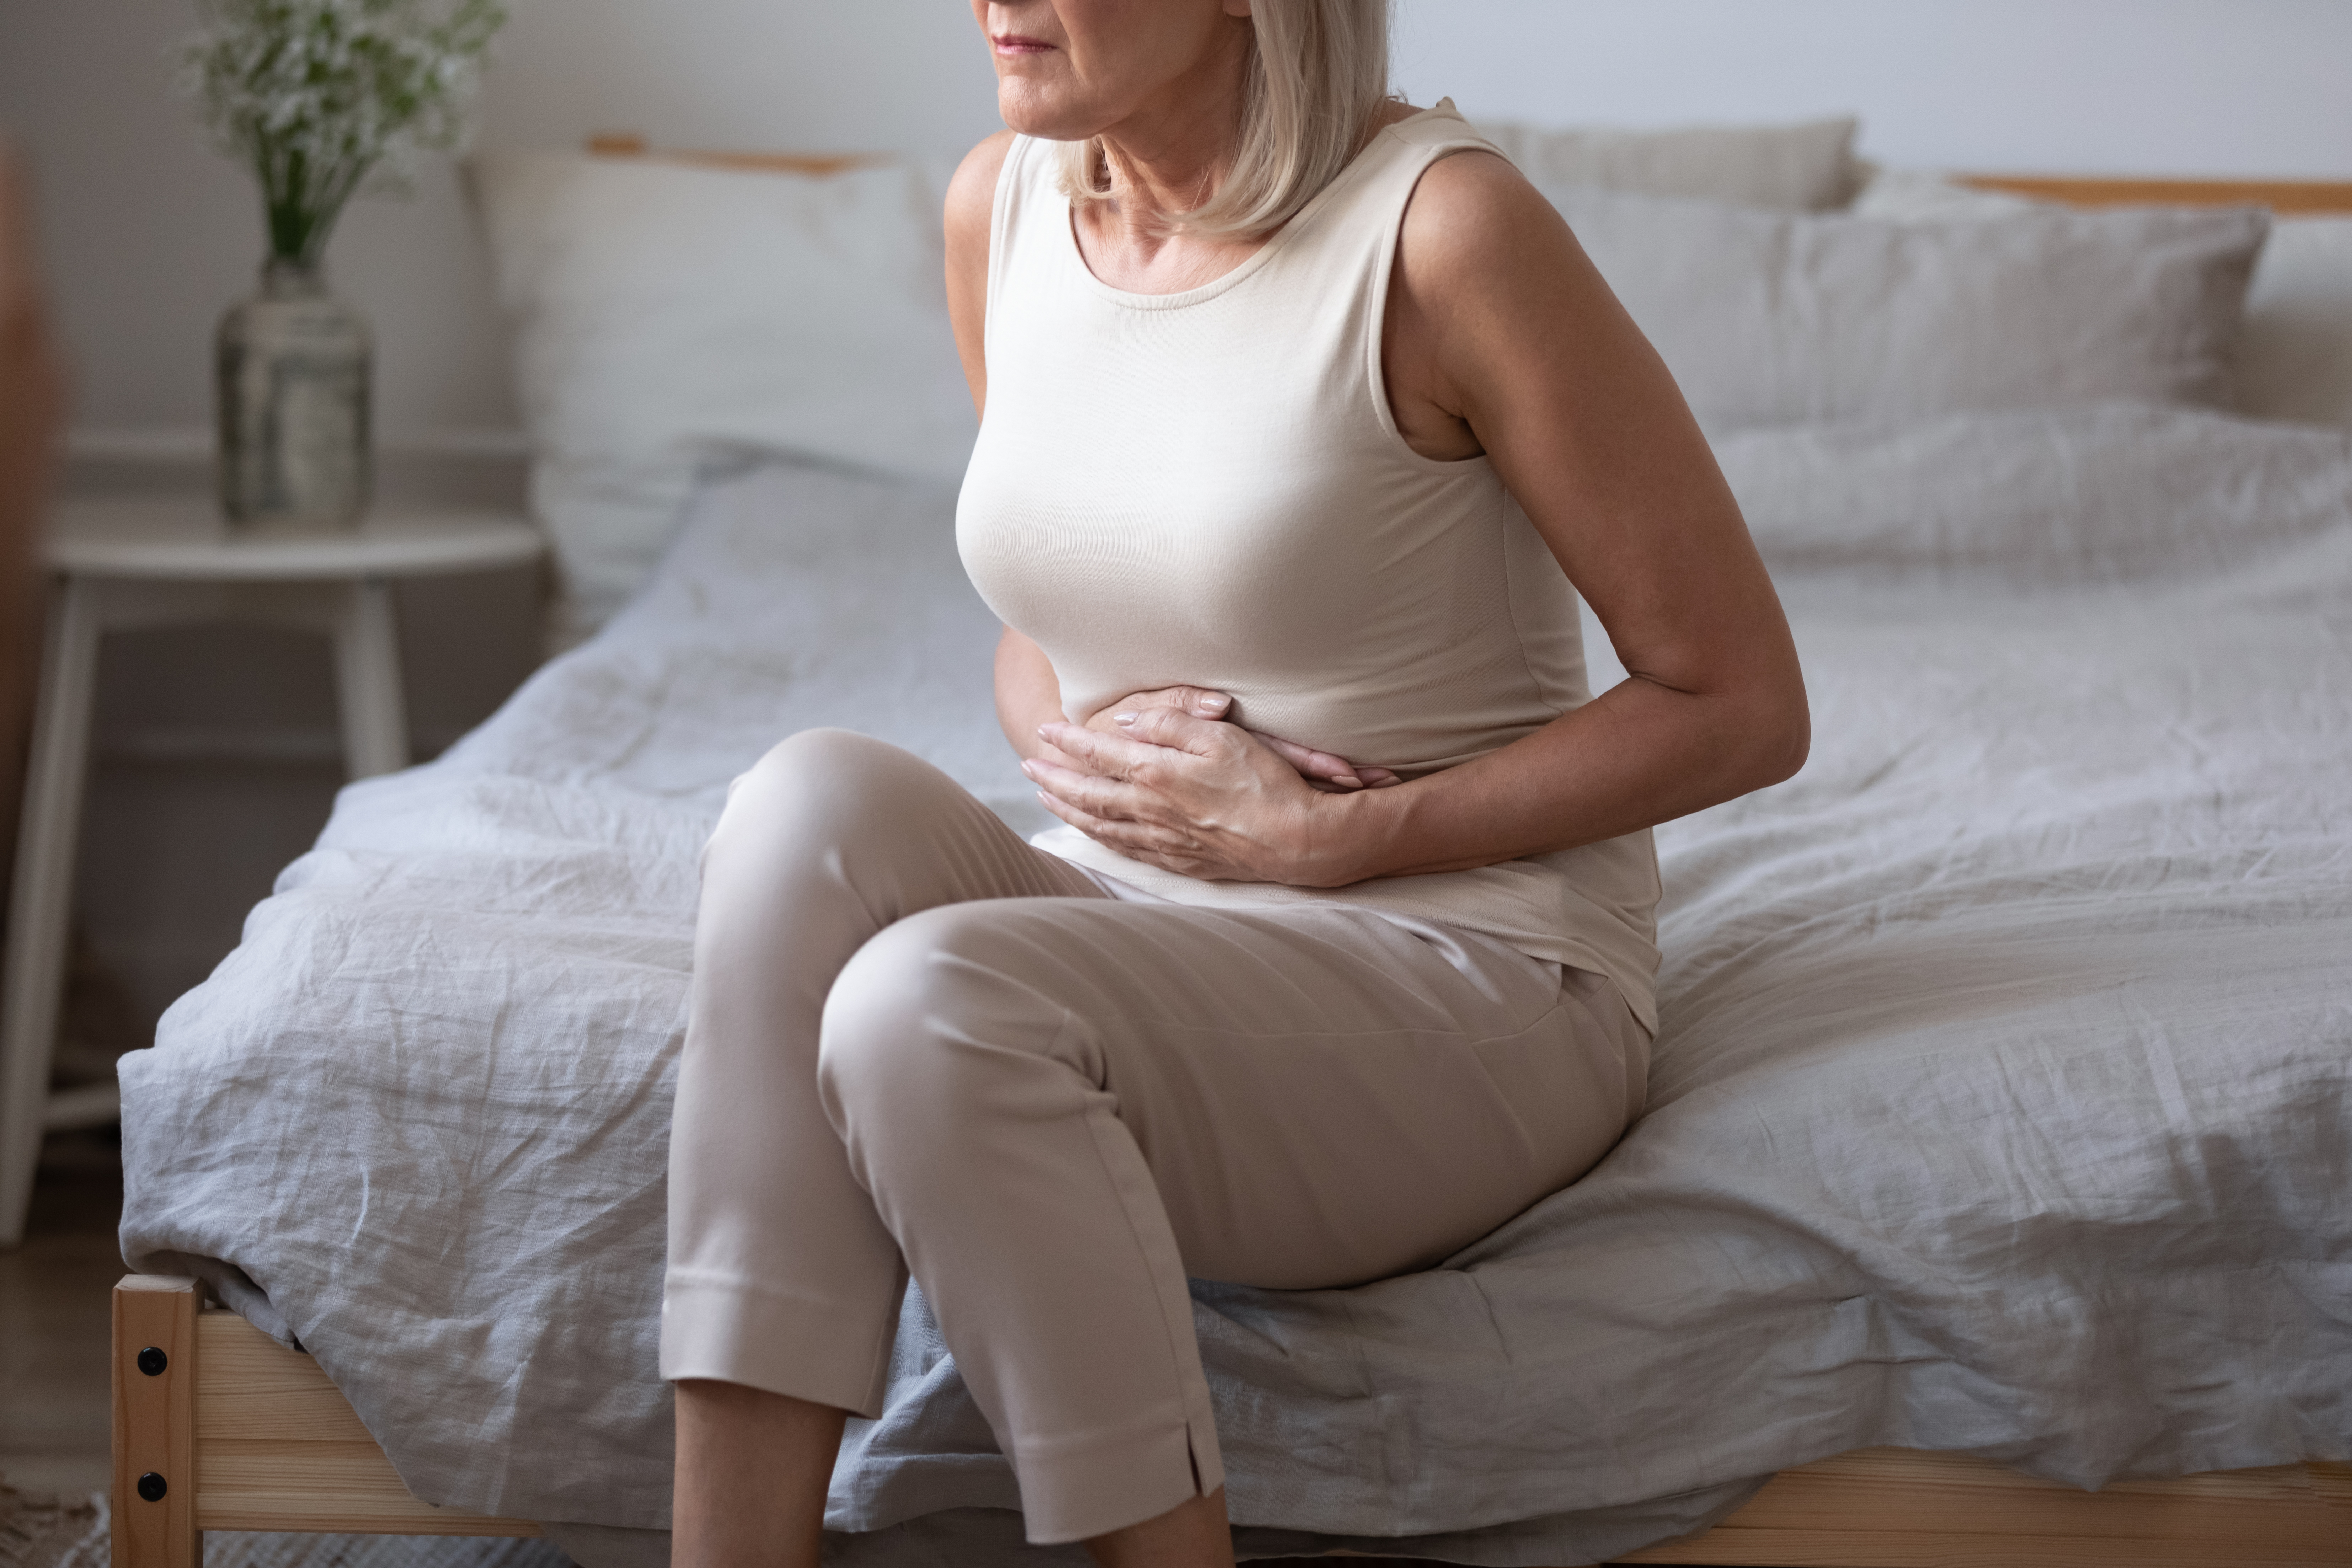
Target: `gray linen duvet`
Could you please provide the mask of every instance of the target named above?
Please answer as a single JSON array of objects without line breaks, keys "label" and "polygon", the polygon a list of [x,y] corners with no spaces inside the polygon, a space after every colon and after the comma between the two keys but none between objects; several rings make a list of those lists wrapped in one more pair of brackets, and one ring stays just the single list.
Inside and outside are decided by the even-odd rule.
[{"label": "gray linen duvet", "polygon": [[[1245,1551],[1362,1549],[1496,1564],[1592,1562],[1718,1518],[1772,1470],[1872,1444],[1969,1451],[2074,1483],[2352,1456],[2352,440],[2335,433],[2114,407],[1736,437],[1722,453],[1790,605],[1816,704],[1814,759],[1790,784],[1664,827],[1664,1016],[1648,1113],[1598,1169],[1435,1270],[1351,1290],[1287,1293],[1200,1283],[1193,1295]],[[656,583],[600,637],[542,670],[498,716],[435,764],[347,789],[326,832],[249,919],[242,946],[166,1016],[155,1049],[125,1058],[126,1258],[139,1269],[202,1271],[234,1307],[317,1354],[422,1498],[560,1522],[645,1528],[667,1523],[669,1414],[655,1365],[670,1076],[684,1020],[698,853],[730,776],[795,728],[843,723],[917,749],[1016,819],[1039,826],[989,715],[990,621],[955,567],[947,494],[778,467],[707,488]],[[831,1501],[846,1561],[1019,1561],[1013,1480],[911,1294],[884,1418],[854,1426]]]}]

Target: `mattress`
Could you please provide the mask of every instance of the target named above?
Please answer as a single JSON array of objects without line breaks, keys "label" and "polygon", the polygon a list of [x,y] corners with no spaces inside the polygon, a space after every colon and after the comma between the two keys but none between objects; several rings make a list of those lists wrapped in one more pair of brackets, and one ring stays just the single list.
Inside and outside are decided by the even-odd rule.
[{"label": "mattress", "polygon": [[[1597,1562],[1721,1518],[1772,1471],[1862,1446],[1955,1449],[2075,1484],[2352,1455],[2352,441],[2344,435],[2144,408],[1744,435],[1722,452],[1790,606],[1815,708],[1813,760],[1793,781],[1660,828],[1664,1016],[1647,1112],[1596,1170],[1433,1270],[1349,1290],[1284,1292],[1196,1282],[1192,1295],[1245,1556],[1332,1547],[1496,1564]],[[494,718],[435,763],[348,787],[317,845],[252,913],[238,949],[164,1017],[154,1049],[124,1058],[125,1256],[134,1268],[201,1272],[231,1306],[319,1358],[420,1498],[568,1525],[659,1529],[667,1520],[670,1418],[656,1363],[669,1091],[684,1025],[698,853],[730,778],[783,733],[821,723],[866,730],[927,755],[1023,827],[1045,826],[992,724],[989,619],[956,568],[947,491],[778,465],[710,481],[654,582],[602,636],[541,670]],[[852,1423],[827,1510],[845,1562],[1022,1562],[1012,1476],[912,1291],[880,1420]]]}]

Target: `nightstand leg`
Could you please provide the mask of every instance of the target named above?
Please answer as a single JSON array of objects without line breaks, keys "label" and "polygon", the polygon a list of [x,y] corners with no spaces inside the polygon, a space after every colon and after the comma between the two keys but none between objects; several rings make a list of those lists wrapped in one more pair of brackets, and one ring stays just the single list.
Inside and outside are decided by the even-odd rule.
[{"label": "nightstand leg", "polygon": [[351,584],[333,637],[347,773],[356,780],[408,767],[410,757],[392,584],[381,579],[364,579]]},{"label": "nightstand leg", "polygon": [[97,585],[68,577],[58,592],[52,610],[11,896],[5,973],[0,984],[0,1247],[21,1241],[42,1137],[67,950],[71,889],[86,771],[100,629]]}]

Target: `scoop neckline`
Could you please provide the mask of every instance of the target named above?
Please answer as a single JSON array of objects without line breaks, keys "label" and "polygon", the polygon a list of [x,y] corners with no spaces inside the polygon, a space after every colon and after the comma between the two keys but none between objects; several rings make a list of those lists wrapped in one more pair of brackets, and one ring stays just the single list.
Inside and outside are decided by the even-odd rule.
[{"label": "scoop neckline", "polygon": [[1063,198],[1065,214],[1062,226],[1069,258],[1087,284],[1109,301],[1132,309],[1153,310],[1179,309],[1207,301],[1236,286],[1270,261],[1299,229],[1365,167],[1374,148],[1401,130],[1433,114],[1462,118],[1449,97],[1381,129],[1349,162],[1256,250],[1228,271],[1195,288],[1162,294],[1128,291],[1107,283],[1094,272],[1080,246],[1076,228],[1076,206],[1066,195]]}]

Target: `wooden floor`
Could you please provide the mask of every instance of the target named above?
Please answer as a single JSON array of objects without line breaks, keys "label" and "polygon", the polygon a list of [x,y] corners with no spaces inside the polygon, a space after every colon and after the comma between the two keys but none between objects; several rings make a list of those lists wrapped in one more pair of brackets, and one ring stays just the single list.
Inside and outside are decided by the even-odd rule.
[{"label": "wooden floor", "polygon": [[122,1196],[119,1157],[110,1132],[50,1135],[35,1190],[26,1241],[16,1250],[0,1250],[0,1479],[26,1493],[103,1490],[110,1474],[110,1293],[123,1271],[115,1239]]}]

